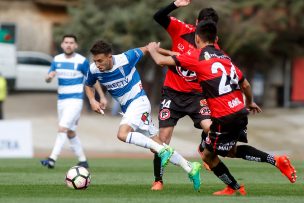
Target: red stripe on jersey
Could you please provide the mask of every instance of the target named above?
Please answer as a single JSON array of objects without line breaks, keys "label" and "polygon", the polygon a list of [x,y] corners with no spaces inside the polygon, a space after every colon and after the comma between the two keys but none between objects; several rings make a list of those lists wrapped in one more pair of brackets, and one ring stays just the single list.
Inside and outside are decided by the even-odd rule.
[{"label": "red stripe on jersey", "polygon": [[243,95],[238,84],[240,80],[243,80],[243,75],[241,71],[235,66],[231,62],[230,58],[220,51],[214,48],[214,46],[207,46],[202,49],[193,51],[189,54],[183,54],[178,56],[174,56],[173,58],[177,64],[185,68],[196,72],[200,83],[204,89],[204,93],[206,97],[209,107],[211,111],[211,117],[216,118],[221,118],[232,115],[236,113],[240,113],[245,107],[243,99]]},{"label": "red stripe on jersey", "polygon": [[[185,23],[173,17],[170,17],[170,23],[167,29],[172,41],[172,46],[171,50],[182,54],[187,53],[195,48],[195,38],[194,40],[196,26]],[[169,69],[168,70],[165,77],[164,86],[166,86],[177,91],[189,93],[187,92],[202,92],[202,88],[200,86],[197,82],[197,77],[195,73],[196,72],[184,70],[180,67],[176,66],[175,70]],[[217,45],[216,43],[216,47],[220,47]]]},{"label": "red stripe on jersey", "polygon": [[240,90],[237,90],[223,96],[212,98],[207,98],[208,105],[211,111],[211,117],[215,118],[219,118],[223,117],[228,116],[237,112],[241,110],[245,107],[244,104],[243,96]]}]

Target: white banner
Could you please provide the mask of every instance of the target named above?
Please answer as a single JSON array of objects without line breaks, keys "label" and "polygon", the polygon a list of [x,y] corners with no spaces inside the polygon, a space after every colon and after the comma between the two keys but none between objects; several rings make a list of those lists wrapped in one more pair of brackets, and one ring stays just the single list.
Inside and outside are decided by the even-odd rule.
[{"label": "white banner", "polygon": [[33,157],[33,153],[32,134],[31,122],[29,121],[16,121],[2,120],[4,121],[0,121],[0,158],[29,158]]}]

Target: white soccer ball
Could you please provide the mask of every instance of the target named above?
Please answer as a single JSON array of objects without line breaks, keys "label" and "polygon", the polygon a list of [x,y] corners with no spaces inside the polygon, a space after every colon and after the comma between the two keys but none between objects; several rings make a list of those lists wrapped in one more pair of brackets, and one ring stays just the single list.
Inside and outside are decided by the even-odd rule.
[{"label": "white soccer ball", "polygon": [[66,174],[65,181],[66,185],[71,188],[76,189],[86,189],[90,184],[91,180],[91,176],[88,170],[85,168],[81,166],[74,166],[70,168]]}]

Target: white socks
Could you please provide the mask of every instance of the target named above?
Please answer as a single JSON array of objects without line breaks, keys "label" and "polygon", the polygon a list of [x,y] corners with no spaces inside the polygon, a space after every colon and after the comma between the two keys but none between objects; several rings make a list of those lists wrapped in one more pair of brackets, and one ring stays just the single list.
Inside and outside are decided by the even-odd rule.
[{"label": "white socks", "polygon": [[178,152],[174,151],[174,152],[171,158],[170,157],[170,162],[174,164],[175,165],[182,167],[187,173],[190,173],[192,169],[192,165],[191,162],[188,161],[179,154]]},{"label": "white socks", "polygon": [[70,140],[71,147],[73,151],[78,158],[79,161],[81,162],[86,161],[86,159],[81,143],[79,138],[77,137],[79,136],[76,136],[74,137],[68,140]]},{"label": "white socks", "polygon": [[149,138],[142,134],[138,132],[129,132],[126,139],[126,142],[132,144],[142,147],[151,149],[159,153],[159,151],[165,147],[161,145],[156,142],[150,138]]},{"label": "white socks", "polygon": [[[56,161],[58,157],[59,156],[67,138],[67,133],[61,132],[60,131],[57,135],[57,136],[53,149],[51,153],[50,158]],[[86,157],[85,157],[81,143],[78,137],[76,136],[68,140],[70,140],[71,147],[73,151],[78,158],[79,162],[86,161]]]},{"label": "white socks", "polygon": [[[153,140],[140,133],[136,132],[130,132],[127,137],[126,140],[127,143],[133,144],[146,148],[152,149],[158,153],[164,147]],[[187,173],[190,173],[192,169],[192,164],[180,155],[178,152],[174,151],[174,152],[171,158],[170,157],[170,162],[174,164],[175,165],[182,167]]]},{"label": "white socks", "polygon": [[56,161],[59,155],[60,154],[65,142],[67,138],[67,134],[62,132],[59,132],[57,135],[57,136],[53,149],[51,153],[50,158]]}]

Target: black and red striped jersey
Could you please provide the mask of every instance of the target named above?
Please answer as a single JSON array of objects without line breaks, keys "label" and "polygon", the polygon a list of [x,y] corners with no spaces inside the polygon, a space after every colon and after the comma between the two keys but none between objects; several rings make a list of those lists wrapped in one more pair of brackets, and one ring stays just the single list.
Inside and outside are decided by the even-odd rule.
[{"label": "black and red striped jersey", "polygon": [[[170,36],[172,41],[172,46],[171,50],[182,54],[187,53],[194,49],[195,49],[195,33],[196,27],[193,25],[185,23],[173,17],[170,17],[170,23],[166,29]],[[200,86],[197,82],[197,77],[195,72],[185,69],[179,66],[174,67],[169,67],[164,82],[164,86],[168,87],[177,91],[188,93],[189,92],[202,92],[202,88]],[[216,42],[215,46],[219,49],[219,47]]]},{"label": "black and red striped jersey", "polygon": [[184,54],[177,56],[172,56],[177,65],[189,70],[196,72],[199,83],[204,90],[204,93],[211,111],[211,117],[220,121],[225,121],[237,115],[244,114],[249,114],[245,107],[243,95],[239,85],[244,79],[243,73],[234,65],[229,57],[221,51],[212,46],[207,46],[201,49],[194,49]]}]

